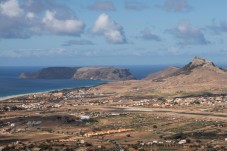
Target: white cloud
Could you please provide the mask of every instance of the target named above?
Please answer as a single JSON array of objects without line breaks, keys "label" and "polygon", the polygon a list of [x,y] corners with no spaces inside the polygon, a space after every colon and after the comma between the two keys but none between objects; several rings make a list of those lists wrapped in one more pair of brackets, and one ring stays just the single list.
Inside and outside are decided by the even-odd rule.
[{"label": "white cloud", "polygon": [[26,14],[26,18],[30,19],[30,20],[34,19],[35,15],[33,12],[29,12]]},{"label": "white cloud", "polygon": [[106,14],[101,14],[97,19],[92,29],[92,33],[102,35],[106,38],[107,41],[111,43],[118,44],[126,43],[126,39],[124,34],[123,27],[118,24],[114,21]]},{"label": "white cloud", "polygon": [[78,36],[83,32],[85,26],[83,22],[74,18],[72,19],[67,19],[63,20],[56,18],[56,16],[54,12],[47,10],[49,11],[46,11],[45,15],[42,21],[44,21],[43,22],[47,28],[48,29],[53,32],[57,34],[62,34]]},{"label": "white cloud", "polygon": [[18,1],[16,0],[10,0],[0,3],[0,13],[6,16],[11,17],[15,17],[23,15],[24,12],[23,9],[21,9]]}]

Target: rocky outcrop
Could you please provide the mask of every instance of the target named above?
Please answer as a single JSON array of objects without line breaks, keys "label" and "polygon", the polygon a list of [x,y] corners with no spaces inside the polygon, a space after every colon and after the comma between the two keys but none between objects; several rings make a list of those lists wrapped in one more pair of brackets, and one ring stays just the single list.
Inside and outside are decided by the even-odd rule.
[{"label": "rocky outcrop", "polygon": [[50,68],[45,68],[40,70],[40,71],[32,73],[23,73],[18,77],[26,79],[28,78],[45,79],[66,79],[85,80],[131,80],[136,78],[130,73],[131,72],[127,69],[123,69],[110,67],[48,67]]}]

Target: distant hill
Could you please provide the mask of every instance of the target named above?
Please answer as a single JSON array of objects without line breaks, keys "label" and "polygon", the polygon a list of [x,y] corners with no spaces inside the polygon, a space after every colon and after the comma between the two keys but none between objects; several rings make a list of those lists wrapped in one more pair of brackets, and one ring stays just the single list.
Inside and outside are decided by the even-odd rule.
[{"label": "distant hill", "polygon": [[127,69],[123,69],[110,67],[49,67],[47,68],[41,69],[40,71],[32,73],[22,73],[18,76],[21,78],[28,79],[28,78],[39,79],[66,79],[85,80],[131,80],[136,78],[130,73],[131,72]]}]

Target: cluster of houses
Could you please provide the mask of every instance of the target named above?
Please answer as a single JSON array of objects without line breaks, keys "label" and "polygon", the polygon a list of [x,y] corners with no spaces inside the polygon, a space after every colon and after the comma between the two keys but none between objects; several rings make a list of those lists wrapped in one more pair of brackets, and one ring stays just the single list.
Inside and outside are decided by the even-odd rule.
[{"label": "cluster of houses", "polygon": [[90,98],[103,97],[109,95],[108,93],[97,93],[91,88],[79,88],[81,89],[76,89],[73,91],[68,92],[70,93],[65,93],[65,99],[69,100],[71,99]]},{"label": "cluster of houses", "polygon": [[[170,99],[159,100],[154,98],[150,99],[132,100],[133,99],[125,100],[120,100],[116,99],[112,100],[107,100],[103,99],[97,100],[90,100],[75,102],[73,102],[73,106],[94,106],[107,104],[111,102],[117,106],[132,107],[142,106],[149,107],[173,107],[180,106],[199,105],[197,104],[212,106],[219,105],[223,105],[223,103],[227,103],[227,96],[213,96],[209,97],[205,96],[199,96],[197,97],[185,97]],[[42,101],[38,103],[23,104],[17,107],[19,107],[28,110],[38,109],[53,108],[60,108],[63,104],[62,102],[60,103],[55,103],[51,105],[49,104],[51,103],[43,103],[46,101]],[[87,93],[87,91],[78,90],[78,92],[71,91],[71,92],[66,94],[70,96],[64,96],[68,99],[64,99],[65,101],[62,101],[64,102],[69,99],[70,97],[74,98],[77,97],[81,98],[85,97],[87,98],[91,98],[103,95],[104,94],[99,94]],[[55,93],[51,94],[56,98],[61,98],[64,94],[59,92]]]},{"label": "cluster of houses", "polygon": [[140,142],[141,147],[142,146],[146,146],[147,144],[147,146],[157,144],[161,145],[166,144],[177,144],[182,145],[187,143],[187,140],[186,139],[182,139],[177,141],[175,140],[167,140],[163,141],[159,140],[155,140],[148,142]]},{"label": "cluster of houses", "polygon": [[181,106],[196,105],[199,105],[197,104],[212,106],[222,104],[227,102],[227,96],[215,96],[211,97],[205,96],[197,96],[199,97],[194,97],[180,98],[176,98],[170,101],[169,102],[169,103],[173,103]]},{"label": "cluster of houses", "polygon": [[[132,107],[159,107],[163,108],[168,107],[185,106],[200,105],[213,106],[220,105],[224,106],[227,105],[227,95],[225,96],[219,95],[216,96],[198,96],[184,97],[180,97],[171,99],[167,99],[159,100],[155,98],[149,99],[134,100],[130,99],[122,101],[123,100],[114,100],[114,102],[118,102],[117,106]],[[134,103],[129,103],[132,102]]]},{"label": "cluster of houses", "polygon": [[46,101],[34,102],[29,102],[25,101],[27,102],[20,103],[13,105],[15,104],[10,104],[6,106],[2,106],[4,107],[0,108],[0,111],[8,111],[23,110],[28,110],[32,111],[33,110],[43,110],[53,108],[58,108],[62,107],[62,105],[57,103],[51,103]]},{"label": "cluster of houses", "polygon": [[45,102],[44,101],[40,101],[42,102],[36,103],[22,104],[18,106],[21,107],[21,108],[26,110],[30,110],[41,109],[39,110],[46,108],[45,104],[44,106]]}]

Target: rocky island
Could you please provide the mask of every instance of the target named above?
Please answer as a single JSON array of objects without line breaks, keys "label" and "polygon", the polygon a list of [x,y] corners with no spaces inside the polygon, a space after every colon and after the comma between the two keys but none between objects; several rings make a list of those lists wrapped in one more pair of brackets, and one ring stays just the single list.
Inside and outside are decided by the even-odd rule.
[{"label": "rocky island", "polygon": [[21,78],[28,79],[28,78],[41,79],[66,79],[85,80],[111,80],[115,81],[126,80],[134,80],[135,78],[130,72],[128,69],[124,69],[111,67],[47,67],[49,68],[44,68],[37,72],[31,73],[22,73],[18,76]]}]

